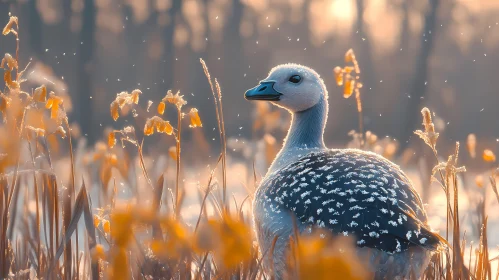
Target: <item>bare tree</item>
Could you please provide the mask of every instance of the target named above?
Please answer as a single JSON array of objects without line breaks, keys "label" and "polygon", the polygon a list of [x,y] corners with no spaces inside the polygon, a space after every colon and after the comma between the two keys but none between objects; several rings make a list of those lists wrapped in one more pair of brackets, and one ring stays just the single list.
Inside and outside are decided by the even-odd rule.
[{"label": "bare tree", "polygon": [[43,60],[42,58],[44,53],[43,51],[42,36],[43,32],[42,31],[43,21],[42,23],[41,17],[37,8],[37,0],[30,0],[27,4],[28,23],[28,27],[29,31],[28,32],[30,49],[38,59]]},{"label": "bare tree", "polygon": [[402,141],[413,135],[413,132],[420,123],[420,112],[424,99],[427,94],[427,83],[429,79],[429,63],[434,44],[436,29],[437,18],[440,0],[429,0],[430,5],[425,17],[423,32],[421,36],[421,44],[419,53],[416,59],[412,82],[409,91],[410,98],[406,108],[405,116],[400,123],[403,124],[398,137],[401,141],[401,151],[408,145],[407,141]]},{"label": "bare tree", "polygon": [[92,59],[94,51],[96,24],[96,8],[94,0],[85,0],[82,15],[82,28],[80,32],[80,44],[78,44],[79,48],[78,75],[78,80],[76,89],[77,93],[77,99],[78,105],[76,109],[77,118],[80,124],[82,132],[87,135],[87,138],[91,144],[95,139],[95,133],[93,123],[93,106],[91,97],[92,93]]},{"label": "bare tree", "polygon": [[162,67],[161,67],[159,72],[165,80],[164,88],[169,88],[173,87],[174,55],[174,35],[176,24],[176,19],[177,15],[181,9],[182,5],[182,0],[173,0],[172,5],[168,13],[169,17],[171,21],[164,31],[164,38],[165,42],[164,49],[164,63],[161,63]]},{"label": "bare tree", "polygon": [[357,36],[354,36],[354,41],[359,43],[359,47],[360,49],[359,53],[361,57],[361,62],[363,69],[364,82],[367,86],[371,87],[374,85],[374,81],[376,81],[374,67],[373,62],[371,42],[368,34],[365,29],[365,26],[363,17],[365,9],[365,0],[356,0],[357,14],[357,18],[354,31]]}]

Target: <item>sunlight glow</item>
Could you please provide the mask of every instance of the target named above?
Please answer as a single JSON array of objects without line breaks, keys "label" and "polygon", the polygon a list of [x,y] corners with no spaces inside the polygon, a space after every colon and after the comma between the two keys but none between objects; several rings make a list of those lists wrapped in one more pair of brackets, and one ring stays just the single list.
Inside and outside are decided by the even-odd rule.
[{"label": "sunlight glow", "polygon": [[329,11],[330,15],[334,17],[336,20],[341,21],[351,21],[354,16],[355,10],[355,5],[353,1],[351,0],[332,0],[329,6]]}]

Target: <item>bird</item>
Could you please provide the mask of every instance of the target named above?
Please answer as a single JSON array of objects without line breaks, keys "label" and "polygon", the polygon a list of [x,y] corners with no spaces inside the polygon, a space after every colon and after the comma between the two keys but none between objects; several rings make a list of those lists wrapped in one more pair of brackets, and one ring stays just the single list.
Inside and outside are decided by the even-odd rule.
[{"label": "bird", "polygon": [[[270,263],[275,278],[282,279],[286,268],[286,255],[289,249],[290,237],[294,236],[294,223],[300,233],[310,232],[312,228],[322,228],[337,236],[349,236],[354,239],[357,255],[367,257],[374,279],[406,279],[415,275],[418,279],[428,265],[432,255],[446,246],[446,241],[429,227],[423,203],[410,180],[398,166],[380,155],[358,149],[328,149],[324,143],[324,134],[328,113],[328,92],[324,82],[317,72],[307,66],[289,63],[275,66],[257,86],[246,91],[244,96],[248,100],[267,101],[288,111],[292,117],[291,124],[282,146],[256,190],[253,201],[253,221],[257,239],[262,255],[274,258],[265,262],[266,271],[270,271]],[[267,252],[273,247],[272,255]]]}]

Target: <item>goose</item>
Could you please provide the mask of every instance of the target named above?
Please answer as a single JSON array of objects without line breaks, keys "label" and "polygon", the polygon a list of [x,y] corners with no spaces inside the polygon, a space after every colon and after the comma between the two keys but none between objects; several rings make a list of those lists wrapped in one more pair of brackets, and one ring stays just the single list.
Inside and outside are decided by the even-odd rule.
[{"label": "goose", "polygon": [[[267,77],[255,87],[245,92],[245,99],[267,101],[288,111],[292,116],[291,124],[283,145],[258,187],[253,200],[253,217],[257,239],[262,253],[274,259],[265,261],[267,272],[272,261],[274,277],[282,279],[286,268],[286,251],[294,231],[294,220],[300,233],[311,232],[311,228],[322,228],[336,235],[351,236],[356,243],[357,255],[367,257],[374,279],[406,279],[413,275],[419,277],[428,264],[432,254],[445,247],[445,240],[430,229],[422,201],[409,179],[398,166],[378,154],[357,149],[328,149],[324,143],[324,133],[328,112],[328,92],[322,79],[313,69],[297,64],[283,64],[272,69]],[[276,236],[273,254],[268,253]]]}]

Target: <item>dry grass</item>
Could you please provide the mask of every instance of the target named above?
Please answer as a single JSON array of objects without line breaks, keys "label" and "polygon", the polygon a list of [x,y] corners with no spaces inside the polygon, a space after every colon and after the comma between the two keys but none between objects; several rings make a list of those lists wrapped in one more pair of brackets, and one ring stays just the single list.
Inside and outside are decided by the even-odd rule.
[{"label": "dry grass", "polygon": [[[131,112],[136,124],[108,132],[106,142],[98,142],[93,149],[73,148],[73,138],[78,138],[70,127],[62,98],[42,85],[28,93],[23,91],[23,71],[19,69],[19,40],[15,56],[6,53],[1,65],[4,71],[5,88],[0,94],[0,110],[3,120],[0,130],[0,278],[15,279],[162,279],[219,279],[268,279],[262,268],[262,255],[274,252],[259,252],[251,228],[251,218],[245,210],[251,199],[249,195],[239,203],[228,198],[227,169],[227,146],[221,88],[216,78],[212,79],[205,61],[201,62],[213,94],[221,145],[220,157],[206,179],[206,185],[199,190],[199,212],[195,224],[189,225],[182,216],[186,189],[181,179],[182,169],[192,163],[181,164],[183,122],[189,120],[189,128],[201,127],[202,123],[197,109],[183,110],[187,103],[181,94],[168,91],[155,110],[149,110],[153,103],[149,101],[146,109],[140,107],[141,91],[120,92],[110,106],[110,115],[115,121]],[[423,109],[424,130],[415,132],[430,146],[436,161],[431,177],[445,192],[447,213],[446,239],[449,249],[435,255],[425,273],[424,279],[497,279],[499,275],[492,275],[491,265],[499,259],[489,256],[485,203],[481,204],[478,224],[480,229],[479,242],[474,248],[466,245],[466,237],[460,225],[458,174],[466,169],[458,165],[459,143],[447,161],[440,162],[436,146],[438,137],[428,109]],[[289,278],[328,279],[339,276],[343,279],[363,279],[369,276],[362,261],[357,258],[351,241],[331,237],[321,238],[317,235],[299,237],[291,241],[291,252],[288,257],[289,267],[285,274]],[[380,140],[371,132],[363,132],[360,96],[359,68],[352,50],[346,54],[346,62],[354,65],[335,69],[338,84],[345,84],[345,97],[356,92],[360,133],[353,133],[355,145],[378,152],[389,158],[395,155],[396,145],[389,141]],[[144,155],[144,138],[156,133],[175,138],[175,146],[165,150],[175,163],[175,173],[162,171],[153,179],[149,162],[155,155]],[[19,30],[17,18],[12,17],[2,33],[17,38]],[[176,127],[163,115],[172,105],[176,112]],[[497,171],[490,171],[490,183],[499,203],[496,181]],[[496,155],[488,150],[483,152],[483,160],[493,164]],[[468,151],[475,153],[476,137],[469,137]],[[126,199],[120,197],[120,192],[125,191],[119,180],[126,182],[129,194]],[[55,164],[59,161],[65,162],[69,168],[59,173]],[[221,195],[216,187],[219,175],[222,183]],[[69,172],[67,181],[55,174]],[[171,180],[175,190],[164,188]],[[266,140],[271,147],[275,143],[266,135]],[[93,201],[90,200],[89,189],[94,191]],[[465,260],[467,255],[473,256],[467,264]],[[140,124],[139,112],[145,119]],[[90,181],[83,181],[84,174]]]}]

